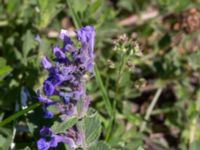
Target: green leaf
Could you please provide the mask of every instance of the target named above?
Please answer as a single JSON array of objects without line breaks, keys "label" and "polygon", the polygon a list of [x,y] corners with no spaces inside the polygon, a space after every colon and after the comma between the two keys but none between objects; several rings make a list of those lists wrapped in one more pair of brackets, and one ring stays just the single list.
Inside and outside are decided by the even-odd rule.
[{"label": "green leaf", "polygon": [[101,6],[102,5],[102,1],[100,0],[96,0],[96,2],[95,0],[89,9],[90,9],[90,14],[94,14]]},{"label": "green leaf", "polygon": [[110,145],[109,145],[103,141],[99,141],[97,144],[90,147],[89,148],[88,150],[111,150],[111,149]]},{"label": "green leaf", "polygon": [[6,59],[5,59],[2,57],[0,57],[0,79],[4,78],[5,76],[11,72],[12,68],[10,66],[6,65]]},{"label": "green leaf", "polygon": [[118,6],[119,6],[129,11],[133,11],[133,2],[129,0],[121,0],[118,2]]},{"label": "green leaf", "polygon": [[102,97],[105,103],[105,105],[109,115],[112,116],[113,111],[112,108],[111,103],[108,96],[107,91],[105,87],[101,78],[100,72],[99,71],[96,65],[94,67],[95,77],[101,91]]},{"label": "green leaf", "polygon": [[61,133],[65,133],[67,129],[68,129],[77,123],[77,118],[76,117],[72,117],[62,122],[55,122],[51,128],[52,131],[56,134]]},{"label": "green leaf", "polygon": [[192,142],[190,150],[199,150],[200,148],[200,141],[196,141]]},{"label": "green leaf", "polygon": [[0,57],[0,67],[2,67],[6,65],[6,60],[2,57]]},{"label": "green leaf", "polygon": [[13,1],[8,1],[7,5],[7,9],[6,9],[7,11],[10,15],[15,14],[13,13],[19,10],[15,8],[19,8],[21,5],[20,6],[20,1],[16,0],[11,0]]},{"label": "green leaf", "polygon": [[48,106],[47,110],[53,113],[54,114],[59,114],[60,112],[56,106],[55,105],[51,105],[49,106]]},{"label": "green leaf", "polygon": [[9,150],[10,144],[12,140],[12,131],[8,129],[4,128],[0,128],[0,149],[3,150]]},{"label": "green leaf", "polygon": [[58,4],[58,0],[54,0],[50,2],[48,1],[50,0],[38,0],[39,7],[40,11],[40,16],[38,22],[38,26],[41,30],[42,29],[48,26],[48,25],[51,21],[58,13],[59,12],[62,10],[63,6],[64,5],[60,5]]},{"label": "green leaf", "polygon": [[50,42],[46,39],[42,39],[42,40],[39,44],[39,52],[41,52],[41,55],[48,55],[48,57],[51,53],[52,52],[48,50],[51,49]]},{"label": "green leaf", "polygon": [[89,109],[89,114],[88,112],[87,116],[77,123],[77,126],[79,131],[83,137],[84,141],[83,139],[83,147],[89,147],[96,143],[100,135],[101,131],[101,125],[98,114],[97,113],[92,110],[94,109]]},{"label": "green leaf", "polygon": [[31,106],[30,106],[27,108],[17,112],[18,113],[16,113],[12,115],[0,122],[0,127],[1,127],[11,122],[12,121],[13,121],[19,117],[23,115],[36,108],[40,106],[42,104],[38,102],[39,103],[36,103]]},{"label": "green leaf", "polygon": [[35,45],[34,37],[31,32],[30,30],[27,30],[25,35],[23,37],[23,54],[24,58],[27,58],[28,53],[29,55],[30,50],[34,48],[36,44]]},{"label": "green leaf", "polygon": [[5,66],[1,68],[0,69],[0,79],[4,77],[9,73],[11,72],[12,68],[9,66]]},{"label": "green leaf", "polygon": [[75,12],[79,12],[82,13],[86,10],[88,5],[88,1],[78,0],[70,0],[73,8]]}]

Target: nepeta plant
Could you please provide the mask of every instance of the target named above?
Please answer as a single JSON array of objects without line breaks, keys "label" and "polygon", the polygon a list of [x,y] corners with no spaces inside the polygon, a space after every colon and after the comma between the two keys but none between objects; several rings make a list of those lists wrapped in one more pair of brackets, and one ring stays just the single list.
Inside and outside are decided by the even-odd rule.
[{"label": "nepeta plant", "polygon": [[[44,112],[44,118],[49,119],[58,118],[57,124],[63,125],[62,122],[68,121],[72,116],[76,120],[80,119],[84,117],[87,111],[89,104],[89,98],[86,93],[85,85],[85,81],[84,77],[93,74],[94,53],[93,49],[94,45],[95,32],[93,26],[86,26],[76,31],[76,35],[81,47],[77,49],[75,48],[74,44],[67,34],[67,31],[61,30],[59,38],[64,42],[62,48],[59,48],[57,44],[53,48],[53,53],[56,57],[52,63],[45,55],[42,59],[41,63],[42,67],[48,71],[48,77],[43,83],[43,90],[38,90],[37,94],[38,96],[38,100],[43,104],[42,108]],[[76,125],[74,125],[75,121],[71,121],[71,123],[67,124],[66,130],[58,132],[51,128],[44,125],[40,130],[40,134],[41,138],[37,142],[37,146],[39,150],[46,150],[50,148],[55,148],[61,142],[67,145],[70,150],[74,149],[81,146],[83,142],[83,133],[79,132]]]}]

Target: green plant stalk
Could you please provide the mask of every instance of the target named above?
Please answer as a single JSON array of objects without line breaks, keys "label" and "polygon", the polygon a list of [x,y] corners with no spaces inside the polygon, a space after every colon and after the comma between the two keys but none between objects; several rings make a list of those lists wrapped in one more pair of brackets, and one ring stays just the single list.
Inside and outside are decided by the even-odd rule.
[{"label": "green plant stalk", "polygon": [[5,125],[18,118],[28,112],[32,110],[33,110],[41,105],[41,103],[37,102],[39,103],[36,103],[31,106],[16,113],[12,115],[0,122],[0,127],[4,126]]},{"label": "green plant stalk", "polygon": [[105,103],[105,105],[109,115],[112,117],[113,112],[112,107],[112,106],[108,97],[107,94],[105,87],[103,84],[99,71],[96,65],[94,67],[95,76],[96,80],[99,85],[102,95],[103,99]]},{"label": "green plant stalk", "polygon": [[[94,68],[95,78],[99,86],[102,96],[103,100],[104,100],[107,111],[110,117],[112,117],[112,113],[113,113],[112,109],[112,105],[111,104],[107,93],[104,85],[100,74],[99,71],[99,70],[96,64],[95,63]],[[80,28],[82,26],[80,20],[78,16],[74,10],[71,4],[70,0],[66,0],[69,8],[71,12],[73,21],[76,28]]]},{"label": "green plant stalk", "polygon": [[151,103],[148,108],[144,118],[144,121],[142,123],[140,128],[140,132],[143,132],[146,126],[146,123],[149,119],[153,110],[153,109],[155,106],[162,92],[162,88],[158,88],[158,90],[157,90],[155,95]]},{"label": "green plant stalk", "polygon": [[119,66],[117,77],[116,83],[115,94],[115,98],[113,102],[113,108],[112,106],[113,110],[112,111],[113,115],[112,113],[111,123],[108,129],[107,134],[105,139],[107,140],[105,141],[109,141],[110,137],[111,134],[113,130],[115,125],[116,111],[116,105],[118,100],[117,96],[118,98],[117,94],[119,93],[119,89],[121,77],[122,72],[123,73],[125,61],[127,60],[127,58],[125,59],[122,54],[121,56],[121,62]]},{"label": "green plant stalk", "polygon": [[70,0],[66,0],[69,8],[71,12],[72,16],[72,19],[76,28],[78,29],[79,28],[82,26],[79,18],[75,12],[71,4]]}]

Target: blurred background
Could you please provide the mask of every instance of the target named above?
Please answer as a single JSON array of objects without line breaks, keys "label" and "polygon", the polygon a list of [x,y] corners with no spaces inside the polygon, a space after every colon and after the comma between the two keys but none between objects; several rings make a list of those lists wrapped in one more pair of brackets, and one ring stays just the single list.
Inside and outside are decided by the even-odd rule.
[{"label": "blurred background", "polygon": [[[40,87],[47,74],[41,69],[40,64],[41,57],[45,55],[51,58],[51,48],[55,43],[59,43],[58,35],[61,28],[68,30],[71,37],[75,38],[76,21],[74,19],[74,12],[83,26],[90,25],[94,25],[96,32],[95,55],[95,62],[98,67],[112,110],[114,110],[114,116],[109,115],[109,109],[106,105],[105,97],[102,97],[101,88],[93,76],[87,87],[89,96],[91,97],[91,106],[97,110],[100,114],[103,127],[102,133],[100,138],[108,143],[112,149],[121,150],[199,150],[200,148],[200,122],[199,118],[200,110],[200,37],[199,33],[200,23],[200,12],[199,8],[200,4],[200,0],[81,0],[0,0],[0,121],[15,113],[28,107],[37,102],[35,94],[36,90]],[[30,129],[30,121],[34,118],[24,115],[6,125],[0,128],[0,149],[34,149],[36,139]]]}]

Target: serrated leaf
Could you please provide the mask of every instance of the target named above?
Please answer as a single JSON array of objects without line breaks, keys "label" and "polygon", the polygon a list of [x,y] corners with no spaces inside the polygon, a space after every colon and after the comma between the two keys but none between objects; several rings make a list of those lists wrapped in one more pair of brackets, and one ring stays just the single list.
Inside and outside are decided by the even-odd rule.
[{"label": "serrated leaf", "polygon": [[67,129],[68,129],[73,126],[73,125],[77,123],[77,118],[75,117],[71,117],[73,118],[70,118],[62,122],[55,122],[51,128],[52,131],[56,134],[61,133],[65,133]]},{"label": "serrated leaf", "polygon": [[87,149],[90,150],[111,150],[111,149],[110,145],[109,145],[103,141],[99,141],[97,144],[92,146]]},{"label": "serrated leaf", "polygon": [[[88,147],[92,146],[95,142],[96,143],[100,135],[101,131],[101,125],[98,114],[94,112],[92,111],[94,110],[90,111],[91,109],[89,111],[89,115],[88,113],[87,116],[77,123],[77,126],[79,131],[83,137],[84,138],[83,145],[84,145]],[[92,112],[94,113],[92,115],[91,111]]]}]

